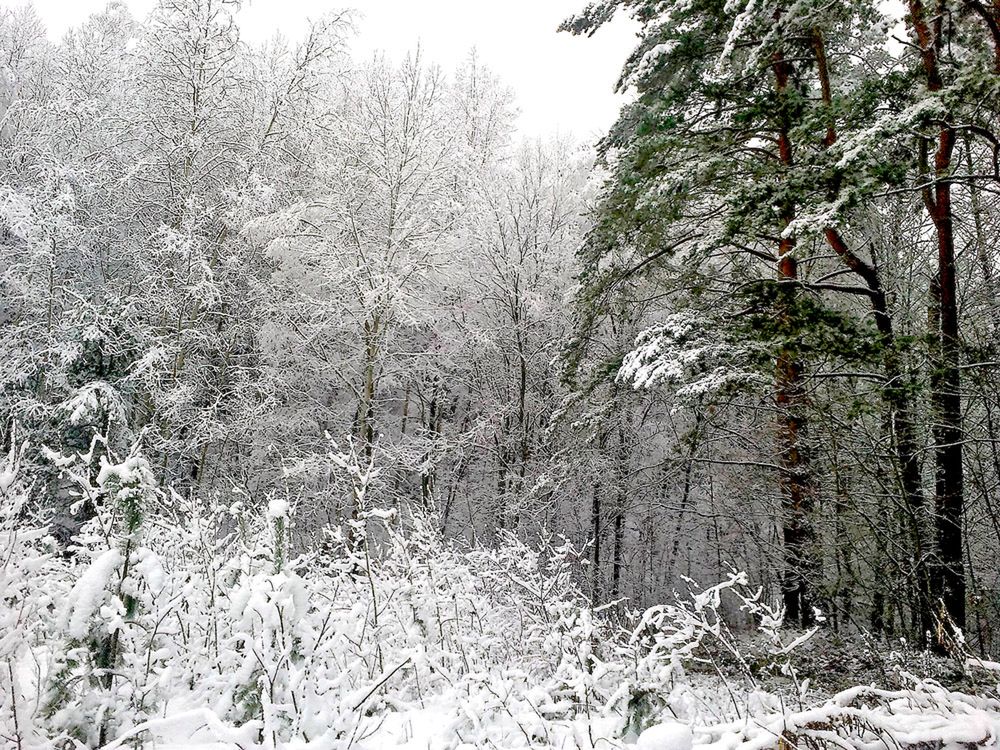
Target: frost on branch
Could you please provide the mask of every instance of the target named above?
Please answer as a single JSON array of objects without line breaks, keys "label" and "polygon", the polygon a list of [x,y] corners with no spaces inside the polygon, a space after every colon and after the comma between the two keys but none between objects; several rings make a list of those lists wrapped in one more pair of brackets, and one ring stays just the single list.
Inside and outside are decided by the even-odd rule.
[{"label": "frost on branch", "polygon": [[718,323],[691,310],[669,315],[664,321],[641,332],[636,339],[635,348],[625,355],[618,376],[620,380],[631,382],[635,388],[669,387],[681,400],[692,399],[763,381],[759,374],[747,369],[746,365],[751,345],[733,343],[720,338]]}]

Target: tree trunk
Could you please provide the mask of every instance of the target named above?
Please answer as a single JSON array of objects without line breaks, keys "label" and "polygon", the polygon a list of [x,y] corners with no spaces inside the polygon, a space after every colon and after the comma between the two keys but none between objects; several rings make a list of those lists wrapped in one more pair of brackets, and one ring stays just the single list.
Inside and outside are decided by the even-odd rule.
[{"label": "tree trunk", "polygon": [[[602,529],[601,525],[603,484],[601,480],[602,472],[597,471],[593,485],[592,492],[590,535],[593,547],[591,560],[592,564],[591,573],[591,600],[595,606],[599,604],[602,597],[601,576],[601,541]],[[603,457],[606,440],[605,433],[601,431],[598,438],[597,454],[599,459]]]},{"label": "tree trunk", "polygon": [[[803,368],[793,348],[786,343],[777,356],[775,368],[776,402],[779,410],[778,427],[782,470],[779,481],[782,497],[782,533],[784,552],[783,601],[788,622],[807,627],[814,619],[811,586],[818,567],[814,560],[815,536],[810,517],[814,500],[814,484],[807,453],[804,448],[807,426],[804,413]],[[778,249],[778,281],[786,283],[781,286],[777,314],[778,320],[786,327],[790,324],[798,277],[797,261],[793,253],[795,242],[791,236],[782,236]],[[778,52],[772,60],[779,98],[784,98],[789,85],[790,65]],[[782,123],[777,133],[780,159],[788,169],[793,165],[793,154],[787,124]],[[789,201],[781,207],[782,223],[786,228],[794,220],[795,206]]]},{"label": "tree trunk", "polygon": [[[958,369],[949,367],[945,346],[944,323],[945,297],[939,278],[931,281],[928,329],[931,337],[932,397],[935,409],[935,423],[934,427],[936,474],[935,530],[937,553],[931,582],[932,594],[944,609],[940,614],[945,614],[960,628],[964,627],[965,613],[965,583],[962,550],[962,512],[964,483],[960,421],[960,400],[957,396]],[[954,370],[953,377],[949,378],[949,369]],[[945,644],[937,643],[939,651]],[[948,392],[954,389],[955,395]]]},{"label": "tree trunk", "polygon": [[614,526],[614,537],[611,599],[616,600],[623,596],[621,587],[623,570],[626,506],[628,499],[628,488],[629,468],[631,453],[628,438],[632,425],[631,412],[624,418],[625,424],[620,425],[618,431],[618,450],[616,460],[616,496]]},{"label": "tree trunk", "polygon": [[[935,188],[935,225],[938,237],[940,287],[941,389],[934,395],[941,423],[940,440],[936,449],[937,479],[936,533],[941,561],[941,593],[946,611],[957,627],[964,628],[966,603],[963,561],[962,521],[964,502],[963,442],[961,409],[959,327],[954,242],[949,183],[940,180]],[[954,132],[947,129],[941,131],[939,149],[935,159],[936,170],[939,179],[949,170],[954,141]]]},{"label": "tree trunk", "polygon": [[[956,132],[945,123],[939,128],[933,162],[933,182],[923,189],[924,203],[936,230],[938,270],[936,301],[938,313],[938,328],[930,333],[937,339],[940,353],[932,396],[936,416],[935,443],[936,482],[935,525],[938,559],[932,579],[933,594],[941,600],[944,611],[959,629],[964,627],[966,602],[965,577],[963,562],[962,520],[964,503],[963,446],[960,382],[960,351],[956,269],[950,175],[956,139]],[[908,19],[919,50],[928,92],[939,92],[943,86],[938,55],[942,42],[942,19],[936,16],[930,24],[922,0],[909,0]],[[921,145],[921,161],[926,162]],[[940,118],[947,124],[951,117]]]}]

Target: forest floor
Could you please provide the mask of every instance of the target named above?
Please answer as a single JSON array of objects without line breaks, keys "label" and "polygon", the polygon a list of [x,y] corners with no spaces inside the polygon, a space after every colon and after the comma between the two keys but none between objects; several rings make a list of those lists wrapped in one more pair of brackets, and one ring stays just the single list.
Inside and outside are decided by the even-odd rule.
[{"label": "forest floor", "polygon": [[[948,659],[909,649],[905,643],[838,637],[822,626],[804,632],[783,626],[783,611],[742,573],[733,569],[724,581],[704,588],[689,580],[687,591],[640,613],[592,605],[579,587],[584,556],[562,537],[538,538],[531,544],[508,533],[490,547],[460,546],[444,538],[430,515],[370,510],[347,532],[332,533],[329,546],[290,557],[288,504],[273,501],[262,514],[241,507],[210,511],[176,497],[175,504],[143,516],[131,530],[104,505],[76,538],[71,554],[61,553],[44,528],[28,529],[16,513],[0,516],[0,745],[21,750],[86,750],[146,747],[158,750],[470,750],[474,748],[704,750],[965,750],[1000,747],[1000,665],[975,657],[958,637]],[[134,484],[149,472],[132,460],[107,471]]]}]

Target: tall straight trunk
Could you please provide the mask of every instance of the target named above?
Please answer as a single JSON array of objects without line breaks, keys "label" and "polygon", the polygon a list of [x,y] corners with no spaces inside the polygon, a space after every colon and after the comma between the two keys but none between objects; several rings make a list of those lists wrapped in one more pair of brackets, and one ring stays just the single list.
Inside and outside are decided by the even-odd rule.
[{"label": "tall straight trunk", "polygon": [[695,410],[695,421],[689,436],[689,446],[688,455],[684,465],[683,480],[680,503],[678,508],[668,568],[670,573],[674,573],[680,549],[681,538],[684,526],[684,520],[690,504],[694,461],[699,447],[700,433],[702,422],[701,402],[699,400],[699,408]]},{"label": "tall straight trunk", "polygon": [[632,425],[631,413],[626,406],[626,414],[623,418],[625,423],[619,425],[615,475],[616,479],[616,499],[614,512],[612,578],[611,599],[616,600],[622,596],[622,581],[624,566],[624,552],[626,509],[628,498],[628,483],[631,452],[628,438]]},{"label": "tall straight trunk", "polygon": [[616,503],[613,530],[612,572],[611,593],[611,600],[618,600],[621,596],[621,587],[624,557],[624,548],[625,498],[623,489],[619,488]]},{"label": "tall straight trunk", "polygon": [[[935,222],[938,232],[940,300],[940,360],[941,370],[940,387],[934,395],[941,427],[940,436],[935,454],[937,471],[936,534],[941,563],[940,592],[946,611],[959,628],[964,627],[966,602],[962,531],[964,500],[963,434],[961,410],[959,328],[953,230],[950,203],[950,185],[940,182],[936,189],[936,211]],[[936,161],[940,165],[949,162],[954,140],[954,131],[942,131],[942,141]]]},{"label": "tall straight trunk", "polygon": [[[954,504],[954,475],[949,475],[953,470],[954,450],[958,447],[958,460],[961,461],[961,444],[944,410],[949,399],[949,383],[943,333],[943,292],[939,277],[935,277],[930,284],[928,319],[928,333],[931,338],[930,363],[931,369],[931,392],[935,407],[934,430],[936,471],[935,476],[936,503],[935,508],[935,524],[937,555],[931,582],[932,592],[947,616],[959,627],[963,627],[965,612],[965,581],[962,563],[962,519],[961,494],[956,507],[949,508],[949,499]],[[959,481],[964,482],[961,465],[959,467]]]},{"label": "tall straight trunk", "polygon": [[[804,447],[807,428],[802,364],[793,348],[785,345],[778,354],[775,365],[776,402],[779,410],[778,425],[782,470],[779,481],[782,497],[782,534],[784,553],[782,590],[786,617],[792,623],[804,626],[812,624],[814,617],[811,587],[818,569],[815,559],[815,535],[810,518],[814,500],[814,482],[807,453]],[[790,324],[798,272],[797,261],[794,255],[795,241],[791,236],[782,236],[778,249],[778,281],[783,282],[777,315],[784,326]],[[779,100],[784,100],[788,91],[791,66],[781,53],[776,53],[772,61]],[[793,167],[793,152],[787,124],[783,122],[778,129],[779,158],[786,168]],[[790,200],[781,207],[782,224],[787,227],[794,220],[795,206]]]},{"label": "tall straight trunk", "polygon": [[[940,599],[946,614],[958,628],[964,628],[966,604],[965,572],[963,566],[963,515],[964,503],[963,440],[961,402],[959,322],[954,233],[950,178],[957,135],[947,123],[951,118],[946,116],[938,131],[933,159],[933,183],[923,190],[924,203],[935,229],[937,244],[937,290],[938,329],[931,332],[937,339],[940,353],[932,396],[937,424],[935,457],[936,469],[935,530],[938,558],[932,581],[934,595]],[[929,22],[922,0],[909,0],[909,22],[919,50],[927,88],[930,93],[941,91],[943,83],[939,65],[938,51],[942,44],[943,24],[939,15]]]},{"label": "tall straight trunk", "polygon": [[[602,499],[604,488],[601,478],[602,474],[598,472],[592,488],[590,535],[592,543],[591,572],[591,600],[594,605],[598,605],[602,597],[601,577],[602,517]],[[606,440],[604,432],[600,430],[598,440],[598,458],[603,457]]]},{"label": "tall straight trunk", "polygon": [[434,503],[434,491],[436,480],[436,472],[432,458],[433,445],[440,433],[440,419],[438,399],[439,379],[435,378],[434,384],[428,408],[428,417],[425,434],[432,446],[423,456],[424,465],[421,471],[421,504],[426,509],[430,509]]}]

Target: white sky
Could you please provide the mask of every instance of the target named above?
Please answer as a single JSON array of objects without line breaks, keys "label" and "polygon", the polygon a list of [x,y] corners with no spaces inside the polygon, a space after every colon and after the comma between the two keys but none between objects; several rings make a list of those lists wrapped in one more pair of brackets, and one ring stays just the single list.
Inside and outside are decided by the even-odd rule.
[{"label": "white sky", "polygon": [[[425,58],[451,70],[475,47],[481,61],[514,90],[521,113],[519,127],[526,136],[540,136],[558,131],[586,139],[602,134],[612,124],[623,99],[611,93],[624,60],[633,47],[635,26],[623,17],[588,39],[555,32],[560,20],[586,6],[588,0],[505,0],[501,2],[478,0],[246,0],[240,23],[245,40],[258,41],[270,38],[277,30],[290,39],[299,38],[307,20],[335,7],[355,7],[363,14],[358,24],[358,35],[352,45],[356,56],[366,57],[381,49],[394,59],[400,59],[419,42]],[[53,39],[58,39],[67,29],[105,6],[105,0],[32,0]],[[155,0],[125,0],[136,16],[144,17]],[[21,0],[0,0],[0,5],[22,5]]]}]

